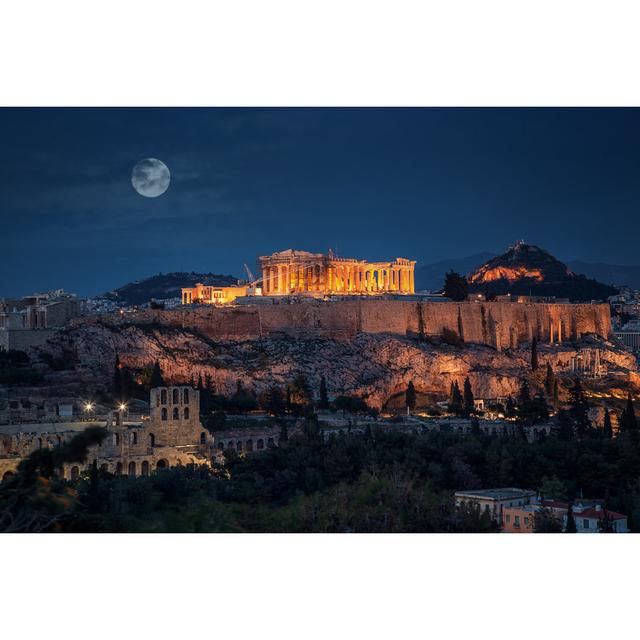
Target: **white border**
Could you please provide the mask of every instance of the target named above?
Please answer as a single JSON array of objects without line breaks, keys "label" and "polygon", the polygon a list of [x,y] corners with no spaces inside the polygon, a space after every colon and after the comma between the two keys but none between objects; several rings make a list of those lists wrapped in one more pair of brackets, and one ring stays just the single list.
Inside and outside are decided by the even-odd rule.
[{"label": "white border", "polygon": [[[402,105],[639,105],[637,7],[634,1],[480,0],[365,2],[272,0],[220,2],[120,0],[105,2],[35,0],[2,4],[0,11],[0,105]],[[0,592],[2,637],[90,638],[166,638],[208,636],[278,638],[503,638],[578,637],[582,639],[634,634],[637,565],[636,536],[124,536],[0,536]]]}]

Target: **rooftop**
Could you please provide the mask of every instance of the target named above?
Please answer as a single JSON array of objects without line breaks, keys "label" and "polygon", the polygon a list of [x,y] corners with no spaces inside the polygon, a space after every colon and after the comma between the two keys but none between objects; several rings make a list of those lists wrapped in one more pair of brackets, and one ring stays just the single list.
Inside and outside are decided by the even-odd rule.
[{"label": "rooftop", "polygon": [[527,490],[511,487],[507,487],[505,488],[499,488],[479,490],[459,491],[455,493],[455,497],[461,497],[485,499],[496,500],[502,500],[515,499],[525,497],[535,496],[536,495],[535,491]]}]

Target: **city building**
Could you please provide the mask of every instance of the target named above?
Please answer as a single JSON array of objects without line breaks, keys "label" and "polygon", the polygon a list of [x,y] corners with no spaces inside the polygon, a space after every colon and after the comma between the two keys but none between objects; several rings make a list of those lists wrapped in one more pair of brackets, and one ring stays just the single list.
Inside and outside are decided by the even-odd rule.
[{"label": "city building", "polygon": [[372,262],[349,258],[338,258],[330,251],[326,254],[289,249],[259,258],[262,274],[262,292],[265,296],[300,294],[320,296],[335,294],[370,295],[386,293],[411,294],[415,293],[414,278],[415,261],[402,258],[387,262]]},{"label": "city building", "polygon": [[613,329],[613,336],[619,340],[629,349],[635,353],[640,353],[640,320],[631,320],[619,329]]},{"label": "city building", "polygon": [[481,512],[485,511],[489,513],[494,521],[501,525],[503,518],[503,513],[506,508],[515,507],[521,507],[529,504],[536,498],[536,492],[512,487],[479,490],[459,491],[455,493],[456,506],[461,506],[465,504],[471,504],[477,506]]},{"label": "city building", "polygon": [[10,349],[23,350],[28,347],[43,344],[52,334],[54,330],[63,327],[71,319],[80,316],[84,309],[84,300],[61,289],[43,293],[37,293],[18,299],[0,298],[0,349]]},{"label": "city building", "polygon": [[247,296],[249,289],[248,285],[227,286],[225,287],[206,285],[198,283],[193,287],[182,288],[182,304],[195,304],[193,303],[222,305],[234,302],[237,297]]}]

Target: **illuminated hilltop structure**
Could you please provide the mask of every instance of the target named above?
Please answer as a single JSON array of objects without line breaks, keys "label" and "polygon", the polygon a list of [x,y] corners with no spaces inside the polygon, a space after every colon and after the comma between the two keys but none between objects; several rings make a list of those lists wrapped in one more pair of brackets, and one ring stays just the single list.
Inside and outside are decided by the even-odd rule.
[{"label": "illuminated hilltop structure", "polygon": [[350,258],[338,258],[330,251],[324,254],[289,249],[259,258],[262,274],[262,295],[345,295],[361,294],[370,295],[387,293],[404,294],[414,294],[414,273],[415,261],[402,258],[387,262],[371,262]]}]

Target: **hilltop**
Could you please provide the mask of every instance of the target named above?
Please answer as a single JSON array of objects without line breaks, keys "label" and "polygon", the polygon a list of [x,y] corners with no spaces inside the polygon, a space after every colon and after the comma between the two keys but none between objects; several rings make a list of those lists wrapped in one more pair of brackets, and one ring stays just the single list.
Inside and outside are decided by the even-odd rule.
[{"label": "hilltop", "polygon": [[174,272],[165,274],[161,273],[144,279],[131,282],[109,292],[103,294],[99,297],[128,305],[139,305],[147,303],[152,299],[164,299],[180,297],[182,287],[189,287],[199,283],[215,286],[228,286],[237,284],[237,278],[230,275],[225,275],[209,273],[181,272]]},{"label": "hilltop", "polygon": [[507,294],[554,296],[575,301],[603,300],[617,292],[616,288],[575,273],[544,249],[520,241],[504,253],[487,261],[468,275],[469,291],[496,295]]}]

